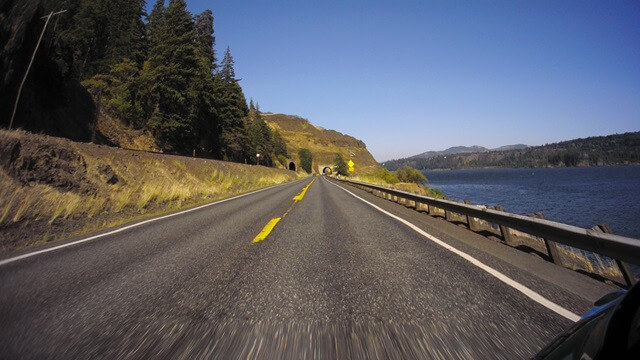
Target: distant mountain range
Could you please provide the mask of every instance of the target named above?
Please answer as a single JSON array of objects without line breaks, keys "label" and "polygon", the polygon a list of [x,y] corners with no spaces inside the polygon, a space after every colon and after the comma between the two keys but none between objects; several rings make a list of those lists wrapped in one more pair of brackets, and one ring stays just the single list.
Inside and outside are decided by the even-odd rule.
[{"label": "distant mountain range", "polygon": [[428,159],[434,157],[442,155],[448,155],[464,153],[481,153],[493,151],[520,150],[525,149],[529,147],[528,145],[520,144],[516,144],[514,145],[508,145],[493,149],[489,149],[481,146],[476,145],[468,147],[466,146],[459,146],[451,147],[445,150],[439,151],[429,151],[416,155],[408,157],[407,159],[424,158]]},{"label": "distant mountain range", "polygon": [[640,165],[640,132],[628,133],[578,139],[540,146],[510,145],[494,149],[489,149],[479,146],[466,147],[462,146],[453,147],[442,151],[432,151],[402,159],[386,161],[382,165],[390,171],[409,166],[420,170],[437,169],[467,169],[490,168],[532,168],[555,167],[589,166],[628,165]]}]

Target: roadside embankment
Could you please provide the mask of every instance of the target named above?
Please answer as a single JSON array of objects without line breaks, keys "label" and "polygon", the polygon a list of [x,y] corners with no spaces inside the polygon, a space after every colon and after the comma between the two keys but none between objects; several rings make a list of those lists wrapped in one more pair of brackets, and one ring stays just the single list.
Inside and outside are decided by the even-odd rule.
[{"label": "roadside embankment", "polygon": [[134,151],[91,144],[73,142],[65,139],[33,134],[22,131],[0,131],[0,253],[59,240],[149,217],[213,201],[267,186],[288,182],[301,178],[301,174],[286,170],[203,159]]}]

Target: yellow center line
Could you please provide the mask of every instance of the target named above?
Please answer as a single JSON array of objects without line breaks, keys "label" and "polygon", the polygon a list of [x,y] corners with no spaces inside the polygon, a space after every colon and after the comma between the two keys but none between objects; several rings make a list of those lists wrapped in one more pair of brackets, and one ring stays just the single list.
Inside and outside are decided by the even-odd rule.
[{"label": "yellow center line", "polygon": [[300,194],[299,194],[292,199],[296,202],[297,202],[301,201],[304,197],[308,189],[313,183],[315,180],[315,178],[304,188],[303,189]]},{"label": "yellow center line", "polygon": [[253,243],[257,243],[265,239],[270,234],[273,229],[281,219],[282,218],[275,218],[271,220],[270,220],[258,235],[253,239]]},{"label": "yellow center line", "polygon": [[307,191],[312,184],[315,180],[315,177],[298,195],[293,198],[294,201],[284,214],[283,216],[271,219],[265,226],[257,236],[253,239],[253,243],[257,243],[266,239],[273,230],[280,220],[286,217],[292,209],[295,204],[303,199]]}]

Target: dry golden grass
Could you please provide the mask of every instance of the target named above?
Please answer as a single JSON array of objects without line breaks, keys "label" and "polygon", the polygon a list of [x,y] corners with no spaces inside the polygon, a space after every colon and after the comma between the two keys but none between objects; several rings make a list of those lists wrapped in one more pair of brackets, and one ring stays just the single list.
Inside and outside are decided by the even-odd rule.
[{"label": "dry golden grass", "polygon": [[318,173],[322,171],[317,167],[335,164],[336,155],[340,154],[347,162],[350,158],[349,150],[353,153],[352,159],[355,163],[355,174],[365,174],[382,169],[378,163],[368,151],[364,143],[350,136],[332,130],[328,130],[315,126],[304,119],[294,116],[279,114],[263,114],[263,118],[272,129],[278,130],[287,144],[289,154],[299,168],[298,150],[304,148],[309,149],[313,156],[313,171]]},{"label": "dry golden grass", "polygon": [[376,173],[375,173],[349,177],[349,180],[359,181],[360,182],[382,186],[398,190],[431,197],[438,198],[445,198],[443,193],[436,189],[432,189],[426,186],[414,183],[390,183],[379,177]]},{"label": "dry golden grass", "polygon": [[[92,190],[83,192],[73,190],[67,191],[41,183],[22,184],[7,173],[6,168],[0,168],[0,234],[32,232],[33,238],[25,246],[47,239],[52,240],[47,227],[65,225],[69,221],[80,224],[73,229],[81,228],[80,233],[127,222],[140,217],[145,217],[216,200],[268,186],[293,181],[305,175],[285,170],[176,156],[136,152],[87,144],[72,143],[66,140],[38,136],[21,132],[4,132],[0,135],[16,138],[29,137],[29,141],[56,142],[67,149],[71,148],[81,154],[86,164],[85,187]],[[99,169],[109,166],[118,177],[118,182],[112,185],[107,183],[104,176]],[[6,245],[0,244],[0,252],[7,249]]]},{"label": "dry golden grass", "polygon": [[589,254],[585,251],[579,249],[568,247],[558,247],[564,262],[573,270],[584,270],[590,273],[598,274],[604,277],[615,280],[622,281],[622,275],[618,266],[612,259],[595,254]]}]

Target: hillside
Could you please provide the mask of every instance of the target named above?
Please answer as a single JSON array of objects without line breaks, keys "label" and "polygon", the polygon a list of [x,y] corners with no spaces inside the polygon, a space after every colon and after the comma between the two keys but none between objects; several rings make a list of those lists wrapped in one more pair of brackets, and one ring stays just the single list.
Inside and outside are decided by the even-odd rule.
[{"label": "hillside", "polygon": [[295,163],[299,165],[298,150],[305,147],[310,150],[313,156],[313,171],[321,174],[323,166],[334,166],[336,154],[341,154],[347,162],[350,157],[355,164],[355,174],[367,174],[380,169],[379,165],[367,149],[365,143],[355,138],[333,130],[328,130],[315,126],[305,119],[295,116],[280,114],[263,114],[263,118],[271,128],[278,131],[286,142],[290,156]]},{"label": "hillside", "polygon": [[287,170],[179,156],[128,150],[92,144],[73,142],[66,139],[15,131],[0,130],[0,253],[71,237],[152,216],[228,197],[255,189],[298,179],[304,175]]},{"label": "hillside", "polygon": [[466,146],[459,146],[451,147],[445,150],[439,151],[429,151],[416,155],[410,157],[407,159],[422,158],[430,158],[442,155],[447,155],[465,153],[481,153],[493,151],[500,151],[521,149],[525,149],[529,146],[522,144],[518,144],[514,145],[508,145],[493,149],[489,149],[484,147],[475,145],[470,147]]},{"label": "hillside", "polygon": [[425,170],[432,169],[463,169],[486,168],[530,168],[553,167],[625,165],[640,164],[640,132],[633,132],[624,134],[585,138],[538,146],[512,150],[449,154],[441,154],[431,157],[414,157],[384,162],[385,169],[394,170],[407,166]]}]

